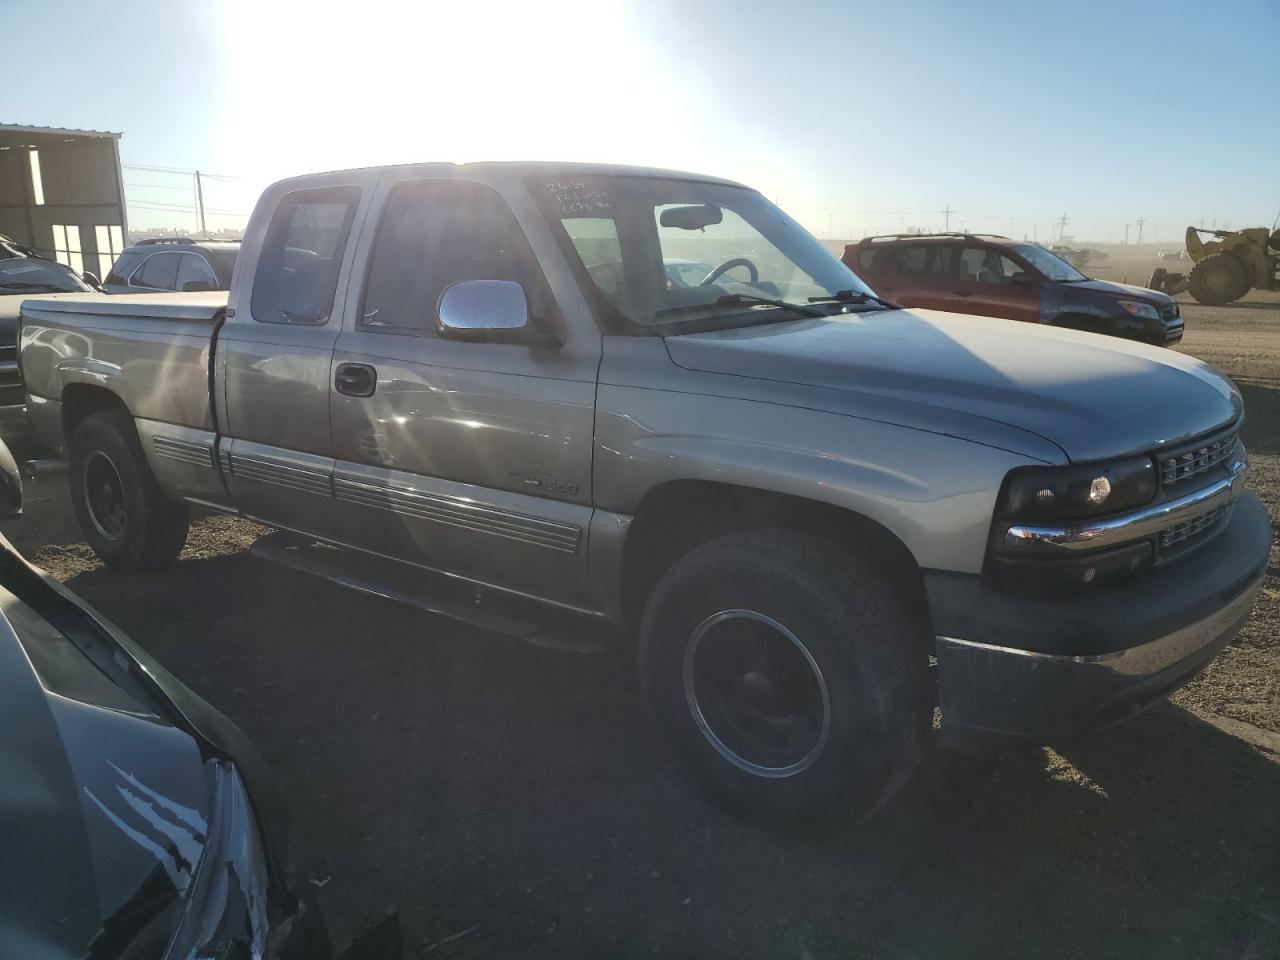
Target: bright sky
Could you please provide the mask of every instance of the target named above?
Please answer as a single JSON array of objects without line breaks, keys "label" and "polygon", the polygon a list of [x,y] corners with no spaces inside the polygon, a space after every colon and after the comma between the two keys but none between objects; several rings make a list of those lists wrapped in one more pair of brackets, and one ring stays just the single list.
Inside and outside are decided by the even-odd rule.
[{"label": "bright sky", "polygon": [[728,176],[759,188],[821,236],[851,237],[914,226],[941,228],[950,205],[951,227],[1045,237],[1059,214],[1071,218],[1066,233],[1082,240],[1122,240],[1126,225],[1145,217],[1147,236],[1176,242],[1187,222],[1270,226],[1280,207],[1280,0],[1004,2],[925,0],[891,3],[850,0],[545,0],[428,2],[224,0],[0,0],[5,43],[3,122],[120,131],[131,226],[192,226],[192,176],[143,167],[208,171],[204,197],[211,227],[241,225],[263,185],[282,176],[340,167],[425,160],[567,159],[656,165]]}]

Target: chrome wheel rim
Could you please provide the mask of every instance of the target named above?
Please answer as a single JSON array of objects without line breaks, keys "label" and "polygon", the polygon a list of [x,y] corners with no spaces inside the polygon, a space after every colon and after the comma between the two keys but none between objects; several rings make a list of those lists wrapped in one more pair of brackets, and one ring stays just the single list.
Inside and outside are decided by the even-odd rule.
[{"label": "chrome wheel rim", "polygon": [[701,734],[723,758],[741,770],[762,778],[779,779],[794,776],[811,766],[821,754],[829,738],[831,722],[830,697],[823,673],[806,647],[792,631],[774,619],[752,610],[734,609],[717,612],[700,623],[689,638],[683,661],[683,682],[687,705]]},{"label": "chrome wheel rim", "polygon": [[100,451],[93,451],[86,460],[83,471],[84,494],[83,498],[91,522],[98,533],[108,540],[117,541],[123,536],[127,521],[127,509],[122,481],[114,464],[106,454]]}]

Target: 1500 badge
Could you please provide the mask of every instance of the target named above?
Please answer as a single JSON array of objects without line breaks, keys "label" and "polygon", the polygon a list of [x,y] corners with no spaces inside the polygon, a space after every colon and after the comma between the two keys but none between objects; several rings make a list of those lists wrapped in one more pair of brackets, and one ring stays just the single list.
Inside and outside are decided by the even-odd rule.
[{"label": "1500 badge", "polygon": [[514,474],[522,484],[545,492],[568,496],[577,494],[579,488],[577,484],[556,478],[544,473],[535,473],[531,474]]}]

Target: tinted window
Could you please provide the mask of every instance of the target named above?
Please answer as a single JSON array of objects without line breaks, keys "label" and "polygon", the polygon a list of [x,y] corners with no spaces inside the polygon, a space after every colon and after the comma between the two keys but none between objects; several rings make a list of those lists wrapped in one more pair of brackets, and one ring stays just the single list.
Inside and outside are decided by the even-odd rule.
[{"label": "tinted window", "polygon": [[205,260],[197,254],[182,254],[178,271],[176,289],[181,290],[211,290],[216,289],[216,279]]},{"label": "tinted window", "polygon": [[0,294],[32,292],[82,292],[91,289],[68,267],[59,263],[38,258],[17,257],[0,259]]},{"label": "tinted window", "polygon": [[231,247],[217,247],[206,251],[209,262],[216,276],[220,290],[230,288],[233,271],[239,249],[238,245]]},{"label": "tinted window", "polygon": [[133,285],[165,290],[176,290],[176,279],[181,253],[158,253],[147,258],[141,269],[133,278]]},{"label": "tinted window", "polygon": [[127,284],[129,276],[143,260],[143,254],[135,253],[124,253],[117,260],[105,278],[104,283],[123,285]]},{"label": "tinted window", "polygon": [[900,247],[898,261],[901,272],[906,273],[922,273],[926,270],[929,248],[922,245]]},{"label": "tinted window", "polygon": [[490,187],[463,181],[433,181],[401,185],[392,191],[376,234],[359,325],[366,329],[434,335],[437,329],[437,304],[445,288],[458,281],[481,279],[513,280],[522,284],[536,315],[540,299],[540,272],[521,229],[504,201]]},{"label": "tinted window", "polygon": [[973,282],[1007,284],[1014,273],[1026,272],[1015,263],[995,250],[986,248],[964,247],[960,254],[960,267],[961,279]]},{"label": "tinted window", "polygon": [[260,322],[324,324],[331,314],[339,270],[360,193],[354,186],[328,189],[299,191],[285,197],[275,211],[260,254],[251,297],[251,313]]},{"label": "tinted window", "polygon": [[930,249],[932,255],[929,262],[928,270],[929,274],[954,274],[955,270],[954,263],[954,255],[956,250],[955,246],[936,246]]}]

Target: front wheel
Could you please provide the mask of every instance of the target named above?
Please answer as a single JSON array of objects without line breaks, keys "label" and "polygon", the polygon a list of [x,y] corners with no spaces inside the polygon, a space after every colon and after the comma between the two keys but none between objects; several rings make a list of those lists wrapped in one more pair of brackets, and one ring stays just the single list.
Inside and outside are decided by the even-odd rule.
[{"label": "front wheel", "polygon": [[130,571],[159,567],[177,558],[188,534],[189,511],[186,505],[173,502],[164,493],[148,465],[130,415],[122,409],[94,414],[85,418],[76,428],[70,442],[69,478],[74,510],[81,529],[90,547],[110,567]]},{"label": "front wheel", "polygon": [[658,583],[646,607],[641,627],[641,670],[651,708],[679,757],[719,800],[743,812],[784,824],[837,814],[868,815],[900,790],[921,759],[931,716],[925,650],[896,591],[859,559],[812,537],[789,530],[763,529],[731,534],[696,549],[676,563]]},{"label": "front wheel", "polygon": [[1206,305],[1224,305],[1238,299],[1247,293],[1251,285],[1248,268],[1241,260],[1229,253],[1215,253],[1198,262],[1192,267],[1188,279],[1190,293],[1199,302]]}]

